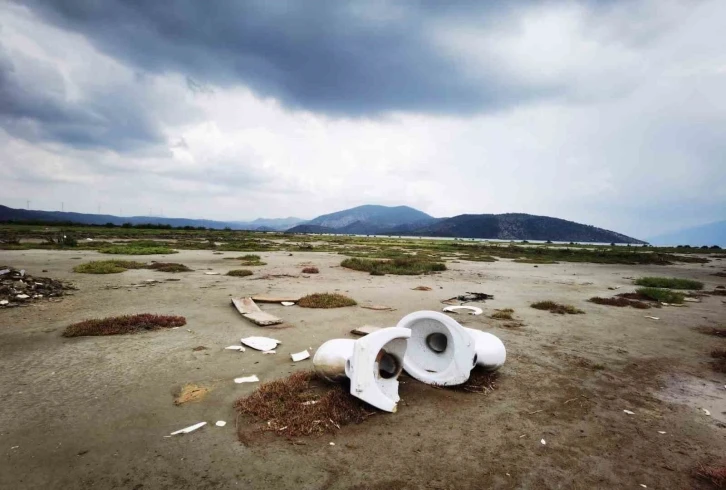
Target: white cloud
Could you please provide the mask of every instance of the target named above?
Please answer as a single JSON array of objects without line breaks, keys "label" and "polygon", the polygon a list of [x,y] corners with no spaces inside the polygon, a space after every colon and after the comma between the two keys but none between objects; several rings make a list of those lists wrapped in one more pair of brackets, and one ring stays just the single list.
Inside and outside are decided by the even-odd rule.
[{"label": "white cloud", "polygon": [[184,73],[142,74],[97,51],[81,37],[41,23],[25,9],[7,6],[0,9],[4,47],[17,67],[15,75],[28,84],[37,84],[44,93],[53,91],[69,104],[92,96],[130,98],[157,125],[163,137],[144,147],[127,150],[76,146],[58,141],[26,140],[12,130],[0,131],[0,177],[5,181],[3,204],[24,207],[28,198],[35,208],[79,211],[136,214],[162,211],[168,216],[237,220],[295,215],[308,218],[359,204],[407,204],[438,216],[472,213],[526,212],[571,219],[641,237],[672,228],[720,219],[726,204],[723,129],[726,125],[726,54],[718,47],[726,5],[714,0],[694,8],[682,2],[640,4],[638,21],[629,16],[629,4],[615,4],[608,10],[594,12],[574,3],[549,4],[514,12],[508,22],[496,28],[479,28],[474,18],[468,27],[438,26],[436,42],[454,55],[471,60],[471,76],[495,59],[504,77],[519,85],[570,87],[543,100],[524,102],[514,109],[476,116],[448,117],[399,112],[374,118],[335,118],[312,112],[286,109],[273,99],[260,98],[243,86],[191,91]]}]

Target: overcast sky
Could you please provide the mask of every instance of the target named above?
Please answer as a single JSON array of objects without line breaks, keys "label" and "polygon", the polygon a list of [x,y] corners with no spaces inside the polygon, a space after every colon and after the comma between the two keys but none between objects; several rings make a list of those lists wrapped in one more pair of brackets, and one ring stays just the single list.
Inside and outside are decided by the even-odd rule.
[{"label": "overcast sky", "polygon": [[725,218],[726,196],[726,2],[683,0],[544,1],[540,2],[237,1],[28,0],[0,4],[0,204],[50,210],[106,213],[234,220],[295,216],[306,218],[362,204],[409,205],[436,216],[476,213],[524,212],[575,220],[639,237]]}]

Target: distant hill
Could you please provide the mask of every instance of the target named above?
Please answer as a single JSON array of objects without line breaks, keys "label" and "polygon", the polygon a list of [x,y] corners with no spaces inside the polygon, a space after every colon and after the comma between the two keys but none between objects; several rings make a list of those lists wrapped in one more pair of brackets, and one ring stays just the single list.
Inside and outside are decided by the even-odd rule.
[{"label": "distant hill", "polygon": [[170,218],[150,216],[142,216],[122,217],[111,215],[92,214],[69,212],[45,211],[17,209],[0,205],[0,221],[33,221],[66,222],[101,225],[108,223],[119,225],[130,223],[135,225],[144,224],[153,224],[170,225],[176,227],[190,226],[217,229],[223,229],[227,227],[237,230],[251,230],[260,231],[283,230],[289,226],[286,222],[290,220],[297,220],[297,218],[291,218],[281,219],[279,224],[275,223],[276,220],[267,220],[261,219],[254,222],[226,222],[200,219]]},{"label": "distant hill", "polygon": [[399,226],[415,222],[423,225],[436,221],[432,216],[407,206],[392,207],[376,205],[364,205],[357,207],[319,216],[309,221],[287,230],[291,232],[304,233],[330,233],[353,234],[375,234],[392,229]]},{"label": "distant hill", "polygon": [[520,213],[500,214],[461,215],[450,218],[434,218],[424,213],[408,207],[387,208],[382,206],[361,206],[361,207],[321,216],[301,225],[291,228],[288,232],[307,233],[371,234],[494,239],[507,240],[540,240],[611,243],[628,243],[639,244],[645,242],[619,233],[561,219]]},{"label": "distant hill", "polygon": [[673,246],[680,245],[701,246],[706,245],[710,246],[715,245],[722,247],[726,247],[726,221],[719,221],[695,227],[688,228],[652,237],[649,241],[656,245],[669,245]]},{"label": "distant hill", "polygon": [[241,226],[250,227],[244,229],[256,229],[262,231],[262,227],[273,230],[285,230],[289,228],[306,222],[307,221],[296,217],[290,217],[286,218],[274,218],[270,219],[262,218],[258,218],[249,222],[233,222]]},{"label": "distant hill", "polygon": [[539,240],[611,243],[631,243],[638,244],[646,242],[621,234],[592,226],[556,218],[518,213],[500,214],[462,215],[438,221],[430,225],[411,231],[412,235],[510,240]]}]

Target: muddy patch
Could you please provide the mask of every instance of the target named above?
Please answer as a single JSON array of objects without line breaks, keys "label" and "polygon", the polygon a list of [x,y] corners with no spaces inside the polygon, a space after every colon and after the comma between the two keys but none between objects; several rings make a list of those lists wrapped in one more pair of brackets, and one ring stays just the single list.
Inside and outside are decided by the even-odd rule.
[{"label": "muddy patch", "polygon": [[665,388],[656,394],[657,398],[667,402],[685,405],[693,408],[702,414],[706,416],[705,408],[713,419],[726,423],[726,386],[717,382],[686,375],[676,375],[666,379]]}]

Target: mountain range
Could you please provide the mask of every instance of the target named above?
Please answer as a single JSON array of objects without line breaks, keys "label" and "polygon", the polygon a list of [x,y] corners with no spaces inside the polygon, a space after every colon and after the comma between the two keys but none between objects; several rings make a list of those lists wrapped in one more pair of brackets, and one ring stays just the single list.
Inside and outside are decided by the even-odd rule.
[{"label": "mountain range", "polygon": [[619,233],[587,225],[556,218],[519,213],[499,214],[467,214],[446,218],[436,218],[408,206],[391,207],[375,205],[366,205],[319,216],[308,221],[293,217],[277,219],[257,219],[253,221],[221,221],[143,216],[123,217],[108,215],[16,209],[0,205],[0,221],[68,222],[101,225],[109,223],[120,225],[126,223],[137,224],[159,224],[177,227],[191,226],[218,229],[229,228],[237,230],[276,231],[285,231],[293,233],[314,233],[376,235],[397,235],[515,240],[540,240],[611,243],[627,243],[640,244],[645,242]]}]

